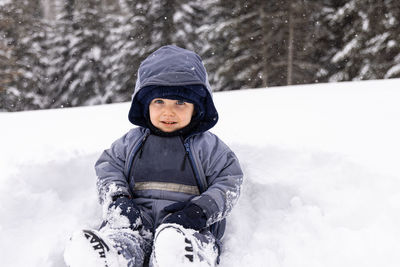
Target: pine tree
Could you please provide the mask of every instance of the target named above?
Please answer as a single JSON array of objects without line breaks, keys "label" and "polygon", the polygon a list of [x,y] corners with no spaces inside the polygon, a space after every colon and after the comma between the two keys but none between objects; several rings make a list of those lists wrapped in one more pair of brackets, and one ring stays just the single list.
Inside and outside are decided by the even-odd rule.
[{"label": "pine tree", "polygon": [[0,111],[12,110],[11,105],[13,105],[12,102],[16,102],[14,99],[11,103],[11,99],[14,94],[18,94],[18,92],[12,93],[10,89],[10,84],[17,79],[18,74],[16,60],[11,47],[9,45],[9,41],[5,38],[4,30],[12,27],[11,25],[10,27],[11,21],[3,16],[3,12],[6,10],[0,7],[0,29],[0,33],[2,38],[0,38],[0,69],[2,70],[0,73]]},{"label": "pine tree", "polygon": [[233,89],[262,87],[311,82],[315,81],[315,74],[320,66],[313,61],[315,59],[312,42],[314,41],[315,34],[312,27],[315,22],[315,16],[311,15],[315,10],[320,9],[322,5],[307,1],[294,1],[290,0],[258,2],[260,1],[222,1],[214,2],[208,10],[212,10],[210,15],[211,19],[210,23],[202,33],[211,44],[205,52],[207,56],[206,62],[212,67],[210,76],[213,83],[217,85],[217,90],[229,90]]},{"label": "pine tree", "polygon": [[107,15],[105,21],[105,26],[110,29],[105,40],[108,51],[108,56],[104,58],[105,66],[105,94],[102,98],[102,103],[109,103],[114,102],[129,101],[130,97],[134,90],[138,68],[142,60],[149,54],[149,50],[155,48],[151,44],[151,24],[147,18],[150,6],[149,1],[140,0],[142,1],[125,0],[121,2],[121,12],[114,13],[112,12]]},{"label": "pine tree", "polygon": [[0,110],[17,111],[21,110],[42,108],[45,83],[45,73],[46,63],[43,54],[43,41],[46,37],[45,33],[47,26],[41,21],[40,4],[39,0],[32,1],[24,0],[15,0],[7,4],[0,6],[0,36],[2,37],[0,43],[0,63],[2,71],[0,74]]},{"label": "pine tree", "polygon": [[137,70],[143,59],[162,45],[173,44],[196,51],[202,56],[209,74],[210,83],[216,91],[318,82],[400,77],[400,30],[399,26],[400,6],[395,0],[326,0],[320,1],[300,0],[243,1],[199,0],[54,0],[54,10],[61,6],[61,12],[56,20],[47,21],[43,18],[41,0],[12,0],[0,7],[0,110],[16,110],[87,105],[128,101],[134,89]]},{"label": "pine tree", "polygon": [[120,1],[122,13],[108,15],[107,22],[108,28],[113,29],[106,39],[107,46],[110,50],[109,55],[105,60],[107,65],[106,70],[107,77],[106,82],[106,101],[113,102],[128,101],[133,92],[137,76],[137,70],[140,64],[149,54],[163,45],[173,44],[193,50],[197,50],[203,44],[196,32],[200,27],[205,16],[204,9],[199,1],[171,1],[169,0],[143,1],[124,0]]},{"label": "pine tree", "polygon": [[105,68],[103,62],[106,52],[105,43],[106,29],[103,24],[103,14],[101,8],[101,0],[90,0],[83,2],[80,10],[75,9],[75,4],[73,0],[69,0],[65,2],[64,11],[52,34],[51,45],[53,49],[50,56],[51,60],[51,64],[48,75],[51,80],[49,96],[49,107],[65,107],[98,104],[102,101],[98,99],[105,95],[104,87],[105,77]]},{"label": "pine tree", "polygon": [[369,0],[365,1],[354,0],[343,3],[331,17],[332,26],[340,30],[342,34],[338,33],[336,37],[340,43],[338,51],[332,57],[332,61],[337,67],[337,71],[331,75],[330,81],[378,79],[393,77],[399,77],[400,72],[399,61],[399,30],[397,26],[400,5],[395,1],[380,0],[376,1]]},{"label": "pine tree", "polygon": [[[338,9],[344,4],[340,1],[336,0],[324,0],[322,3],[321,9],[313,14],[314,20],[314,24],[309,26],[314,28],[313,43],[308,42],[307,45],[312,47],[313,53],[311,56],[311,61],[315,63],[318,67],[314,75],[314,82],[328,82],[331,76],[339,70],[340,66],[331,60],[336,53],[338,53],[339,49],[344,43],[340,37],[344,34],[339,27],[335,27],[335,23],[333,18]],[[346,0],[341,1],[345,2]]]},{"label": "pine tree", "polygon": [[64,91],[66,91],[67,86],[63,86],[64,77],[68,72],[68,68],[66,68],[66,63],[70,56],[70,44],[72,40],[75,40],[73,26],[75,2],[74,0],[66,0],[63,5],[60,5],[62,11],[57,16],[55,21],[53,23],[53,27],[49,29],[47,42],[48,48],[49,46],[48,53],[49,62],[47,70],[48,83],[47,92],[46,107],[49,108],[62,107],[61,101],[58,101],[58,96],[62,95]]},{"label": "pine tree", "polygon": [[199,30],[200,39],[206,40],[206,44],[201,48],[200,53],[202,56],[209,75],[210,84],[215,91],[228,90],[235,88],[240,88],[240,84],[236,85],[234,82],[237,78],[235,71],[232,67],[235,63],[227,60],[234,57],[234,53],[231,49],[231,41],[237,37],[234,15],[238,12],[237,1],[233,1],[229,3],[222,1],[216,1],[210,0],[204,2],[205,9],[208,10],[207,20]]},{"label": "pine tree", "polygon": [[400,22],[400,6],[397,0],[388,0],[385,1],[386,7],[386,12],[383,16],[382,23],[385,27],[387,33],[385,41],[386,47],[381,49],[386,51],[386,57],[385,59],[391,63],[386,69],[384,74],[384,78],[400,78],[400,30],[398,26]]},{"label": "pine tree", "polygon": [[151,30],[153,34],[151,36],[151,43],[157,44],[158,47],[164,45],[174,44],[188,49],[195,50],[199,49],[203,44],[198,36],[198,32],[207,14],[203,1],[199,1],[193,0],[189,1],[179,0],[153,0],[150,7],[147,18],[151,24]]},{"label": "pine tree", "polygon": [[360,69],[358,74],[353,79],[357,80],[374,79],[378,79],[383,78],[387,70],[392,63],[392,58],[390,58],[387,50],[388,46],[387,42],[391,39],[390,37],[391,33],[389,28],[385,24],[385,17],[388,12],[385,0],[378,0],[374,1],[367,1],[368,3],[360,8],[359,14],[363,21],[362,27],[365,32],[365,41],[359,46],[361,47],[360,54]]},{"label": "pine tree", "polygon": [[286,85],[312,83],[318,80],[316,73],[318,73],[323,65],[319,57],[320,52],[317,41],[318,21],[318,14],[325,9],[325,3],[316,1],[305,1],[307,0],[298,1],[290,0],[287,4],[286,14],[287,20],[287,50],[286,73]]}]

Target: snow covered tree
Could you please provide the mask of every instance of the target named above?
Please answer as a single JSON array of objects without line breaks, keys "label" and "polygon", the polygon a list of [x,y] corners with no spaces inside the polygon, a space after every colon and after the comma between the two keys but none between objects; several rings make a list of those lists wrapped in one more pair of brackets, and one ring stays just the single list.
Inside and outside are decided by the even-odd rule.
[{"label": "snow covered tree", "polygon": [[105,77],[104,74],[105,68],[103,63],[103,59],[106,50],[105,45],[105,38],[107,31],[103,24],[103,14],[101,8],[101,0],[89,0],[84,2],[81,10],[74,9],[74,0],[69,0],[65,2],[64,9],[60,19],[55,27],[51,37],[52,49],[50,52],[50,63],[48,75],[51,81],[49,85],[49,107],[64,107],[97,104],[101,102],[95,99],[105,95],[104,88]]},{"label": "snow covered tree", "polygon": [[106,39],[106,45],[109,50],[109,55],[105,58],[106,66],[105,70],[107,78],[105,84],[106,95],[101,101],[112,102],[128,101],[132,95],[136,80],[137,70],[142,60],[162,45],[173,44],[195,50],[203,45],[196,31],[201,25],[205,15],[200,1],[166,1],[162,0],[148,1],[141,0],[137,1],[131,0],[120,0],[121,14],[116,13],[109,14],[106,20],[108,26],[111,30]]},{"label": "snow covered tree", "polygon": [[266,85],[270,76],[269,69],[269,64],[272,56],[269,52],[270,45],[269,41],[272,36],[272,32],[267,30],[271,28],[270,22],[267,18],[266,10],[265,6],[269,6],[271,2],[255,3],[258,1],[250,1],[246,2],[240,1],[211,1],[208,8],[210,20],[207,26],[202,28],[202,32],[203,38],[208,40],[210,44],[204,48],[202,52],[205,56],[205,62],[210,75],[210,81],[214,86],[216,90],[226,90],[237,89],[259,85],[263,82]]},{"label": "snow covered tree", "polygon": [[177,0],[152,0],[147,18],[150,20],[152,33],[151,38],[151,43],[157,44],[157,46],[173,44],[189,49],[196,50],[202,46],[202,42],[197,33],[198,29],[202,26],[207,14],[204,1],[193,0],[189,1]]},{"label": "snow covered tree", "polygon": [[209,74],[212,87],[217,91],[319,82],[400,77],[400,30],[399,25],[400,7],[397,0],[329,0],[315,1],[273,0],[269,1],[243,0],[224,1],[220,0],[150,0],[11,0],[0,6],[0,110],[17,110],[88,105],[128,101],[132,94],[139,65],[144,58],[162,45],[173,44],[196,51],[202,56]]},{"label": "snow covered tree", "polygon": [[[12,106],[12,102],[17,102],[15,100],[11,102],[11,98],[19,92],[15,91],[13,95],[10,89],[10,84],[15,81],[18,74],[16,61],[11,47],[9,47],[9,41],[5,38],[0,38],[0,70],[1,68],[0,77],[0,111],[12,110]],[[5,37],[4,33],[4,29],[10,28],[10,21],[5,18],[3,13],[4,11],[0,6],[0,34]]]},{"label": "snow covered tree", "polygon": [[106,80],[104,85],[105,87],[105,95],[102,96],[101,103],[106,103],[128,101],[130,98],[134,88],[136,80],[137,70],[141,62],[155,45],[151,45],[151,23],[148,22],[147,16],[150,4],[149,1],[143,1],[124,0],[120,2],[120,12],[109,13],[105,19],[105,25],[110,29],[105,39],[108,54],[104,59]]},{"label": "snow covered tree", "polygon": [[45,72],[46,64],[43,55],[43,41],[45,38],[46,25],[41,21],[40,0],[31,1],[25,0],[14,0],[7,4],[0,6],[0,40],[0,65],[1,69],[0,76],[0,110],[16,111],[21,110],[43,108],[43,103],[42,98],[44,94],[45,80]]},{"label": "snow covered tree", "polygon": [[234,70],[224,66],[228,65],[230,66],[234,64],[227,60],[232,57],[234,53],[230,50],[231,42],[236,36],[236,32],[233,23],[233,16],[237,10],[232,4],[228,4],[227,2],[210,0],[203,3],[208,11],[208,19],[204,26],[199,29],[199,35],[202,40],[207,40],[207,43],[199,51],[203,58],[207,71],[208,71],[210,83],[214,90],[227,90],[240,87],[235,85],[233,81],[236,80],[236,74]]},{"label": "snow covered tree", "polygon": [[385,0],[371,1],[352,0],[345,3],[341,6],[332,14],[330,18],[332,26],[341,29],[342,35],[335,36],[342,42],[337,52],[333,55],[332,62],[336,64],[338,69],[331,77],[329,81],[376,79],[396,77],[400,77],[399,56],[399,31],[398,27],[400,6],[397,1]]},{"label": "snow covered tree", "polygon": [[331,59],[338,51],[339,47],[341,47],[343,42],[339,37],[343,34],[341,29],[339,27],[335,27],[332,21],[332,17],[340,6],[342,6],[344,1],[332,0],[324,0],[320,10],[312,14],[314,23],[309,27],[313,28],[313,42],[309,45],[313,51],[310,60],[315,64],[319,66],[314,75],[314,82],[327,82],[332,74],[336,72],[339,66],[331,61]]},{"label": "snow covered tree", "polygon": [[[202,22],[197,17],[204,17],[200,1],[166,1],[122,0],[118,2],[97,0],[85,1],[74,1],[70,0],[65,2],[63,15],[52,34],[52,46],[50,65],[48,76],[51,78],[49,107],[59,107],[128,101],[132,93],[136,79],[136,73],[140,63],[148,54],[163,45],[172,43],[192,49],[201,45],[195,32]],[[80,6],[80,11],[75,7]],[[85,6],[86,2],[90,4]]]},{"label": "snow covered tree", "polygon": [[254,1],[220,1],[211,3],[210,14],[211,19],[208,27],[203,27],[202,35],[212,44],[203,52],[206,56],[206,62],[210,67],[210,76],[212,83],[217,85],[217,90],[227,90],[253,87],[262,87],[291,84],[313,82],[319,66],[313,62],[315,57],[313,47],[315,17],[311,14],[322,6],[310,1],[294,1],[290,0],[261,2],[253,0]]},{"label": "snow covered tree", "polygon": [[383,37],[386,39],[382,42],[386,44],[386,46],[379,49],[386,52],[386,60],[390,62],[390,65],[385,69],[384,78],[396,78],[400,77],[400,29],[398,26],[400,23],[400,6],[397,0],[388,0],[385,1],[386,7],[386,13],[382,15],[384,17],[381,22],[386,29],[386,33]]}]

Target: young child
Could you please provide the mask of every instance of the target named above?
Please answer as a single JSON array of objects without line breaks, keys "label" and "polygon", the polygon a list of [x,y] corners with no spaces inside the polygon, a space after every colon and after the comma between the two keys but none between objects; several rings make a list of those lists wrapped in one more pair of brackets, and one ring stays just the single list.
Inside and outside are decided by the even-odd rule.
[{"label": "young child", "polygon": [[212,99],[211,90],[201,58],[193,52],[174,46],[164,46],[153,53],[140,64],[138,76],[129,115],[129,121],[138,126],[113,143],[110,149],[104,151],[95,166],[98,179],[97,183],[100,201],[103,207],[104,223],[99,231],[85,230],[74,233],[65,251],[66,264],[72,267],[87,266],[216,266],[221,248],[221,241],[225,228],[225,218],[231,211],[238,199],[243,176],[238,160],[232,151],[217,136],[207,131],[217,123],[218,115]]}]

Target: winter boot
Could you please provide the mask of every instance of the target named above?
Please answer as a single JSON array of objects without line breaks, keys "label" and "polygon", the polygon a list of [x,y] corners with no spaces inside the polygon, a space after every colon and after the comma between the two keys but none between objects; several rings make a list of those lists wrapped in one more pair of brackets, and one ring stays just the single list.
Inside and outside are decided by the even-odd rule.
[{"label": "winter boot", "polygon": [[214,238],[211,234],[207,235],[202,234],[197,231],[185,228],[176,224],[164,224],[157,228],[153,245],[153,249],[150,260],[150,266],[155,267],[166,267],[170,266],[179,267],[188,266],[211,267],[216,266],[218,255],[218,250]]},{"label": "winter boot", "polygon": [[127,267],[142,266],[144,262],[146,255],[150,253],[151,245],[140,235],[138,231],[134,231],[128,228],[118,229],[112,229],[105,227],[99,231],[91,230],[82,230],[74,233],[67,245],[64,254],[65,263],[70,267]]},{"label": "winter boot", "polygon": [[67,266],[72,267],[118,267],[126,265],[126,261],[114,247],[109,239],[97,231],[93,230],[80,230],[75,232],[67,243],[64,253],[64,259]]}]

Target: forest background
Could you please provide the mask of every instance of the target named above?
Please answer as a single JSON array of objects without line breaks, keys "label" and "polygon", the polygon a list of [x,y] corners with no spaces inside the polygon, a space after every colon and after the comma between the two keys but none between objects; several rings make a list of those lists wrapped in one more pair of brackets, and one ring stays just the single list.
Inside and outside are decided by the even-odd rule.
[{"label": "forest background", "polygon": [[312,83],[394,78],[400,76],[400,3],[396,0],[270,0],[266,1],[180,0],[0,0],[0,111],[14,111],[81,106],[129,101],[133,92],[137,69],[144,58],[162,45],[173,44],[196,51],[204,59],[213,91],[220,91]]}]

